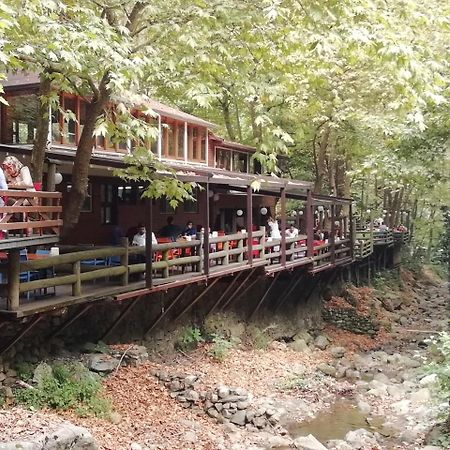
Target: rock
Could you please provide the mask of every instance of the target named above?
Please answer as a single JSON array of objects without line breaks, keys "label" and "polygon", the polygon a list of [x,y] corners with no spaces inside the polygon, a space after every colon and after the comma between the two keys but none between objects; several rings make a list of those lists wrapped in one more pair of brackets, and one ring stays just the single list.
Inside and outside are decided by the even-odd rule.
[{"label": "rock", "polygon": [[427,388],[422,388],[417,391],[410,394],[410,398],[412,402],[417,404],[422,403],[426,403],[430,401],[431,395],[430,390]]},{"label": "rock", "polygon": [[374,434],[362,428],[353,431],[349,431],[345,436],[345,440],[350,444],[356,449],[363,448],[370,448],[374,447],[377,448],[377,441]]},{"label": "rock", "polygon": [[289,447],[290,447],[292,441],[290,439],[284,438],[280,436],[271,436],[268,440],[266,445],[270,448]]},{"label": "rock", "polygon": [[343,347],[339,347],[335,346],[337,347],[331,347],[330,350],[331,355],[336,358],[341,358],[345,355],[346,351],[347,350]]},{"label": "rock", "polygon": [[388,385],[387,387],[387,391],[390,397],[397,400],[403,397],[405,393],[403,389],[396,385]]},{"label": "rock", "polygon": [[252,419],[252,423],[258,428],[264,428],[266,424],[266,419],[262,416],[258,416],[260,417],[255,417]]},{"label": "rock", "polygon": [[241,426],[244,426],[246,421],[246,411],[244,410],[238,410],[230,419],[231,423]]},{"label": "rock", "polygon": [[324,335],[320,335],[315,339],[314,343],[315,347],[320,348],[318,349],[324,350],[328,347],[329,343],[329,339],[325,336]]},{"label": "rock", "polygon": [[411,368],[417,368],[421,366],[422,365],[420,361],[405,356],[400,358],[400,364],[406,367]]},{"label": "rock", "polygon": [[314,340],[312,336],[306,331],[302,331],[297,334],[296,333],[295,339],[303,339],[308,345],[312,343],[313,343]]},{"label": "rock", "polygon": [[354,450],[354,449],[351,445],[346,442],[342,440],[331,440],[326,442],[326,447],[330,450]]},{"label": "rock", "polygon": [[305,340],[300,338],[298,339],[296,339],[288,345],[291,349],[297,352],[309,352],[310,350]]},{"label": "rock", "polygon": [[65,423],[49,435],[45,436],[44,443],[41,450],[58,450],[62,449],[81,450],[99,450],[90,432],[85,428],[68,423]]},{"label": "rock", "polygon": [[422,378],[419,382],[420,385],[423,386],[428,386],[433,385],[438,383],[438,378],[437,374],[431,374]]},{"label": "rock", "polygon": [[112,423],[116,425],[120,423],[122,421],[122,417],[119,413],[114,411],[109,415],[109,419],[111,422]]},{"label": "rock", "polygon": [[332,366],[328,364],[324,363],[322,363],[317,366],[317,368],[318,370],[323,373],[329,376],[336,376],[336,369]]},{"label": "rock", "polygon": [[194,402],[198,402],[200,399],[199,395],[195,390],[191,389],[187,390],[186,389],[184,396],[185,397],[187,401]]},{"label": "rock", "polygon": [[326,447],[321,444],[313,435],[309,434],[308,436],[303,436],[296,439],[294,441],[295,448],[305,450],[327,450]]},{"label": "rock", "polygon": [[400,317],[399,321],[400,325],[404,326],[408,325],[409,322],[407,317],[401,316],[403,317]]},{"label": "rock", "polygon": [[6,372],[6,377],[10,377],[12,378],[17,377],[17,373],[16,371],[12,369],[8,369]]},{"label": "rock", "polygon": [[380,382],[381,383],[385,384],[389,384],[390,383],[390,379],[383,373],[378,373],[374,375],[373,379]]},{"label": "rock", "polygon": [[431,445],[427,445],[427,446],[421,448],[418,450],[443,450],[442,447],[435,446]]},{"label": "rock", "polygon": [[6,375],[2,372],[0,372],[0,383],[1,383],[6,379]]},{"label": "rock", "polygon": [[218,412],[221,412],[223,409],[223,404],[218,402],[219,403],[215,403],[214,406]]},{"label": "rock", "polygon": [[93,371],[99,373],[110,373],[116,369],[119,366],[120,362],[118,359],[110,357],[110,356],[102,354],[94,354],[90,356],[88,363],[88,368]]},{"label": "rock", "polygon": [[184,384],[179,381],[180,380],[174,379],[176,380],[171,381],[169,385],[169,390],[173,392],[176,392],[184,390]]},{"label": "rock", "polygon": [[249,402],[247,401],[239,401],[241,402],[237,402],[237,409],[242,410],[247,409],[249,406]]},{"label": "rock", "polygon": [[35,369],[33,373],[33,377],[32,381],[38,385],[40,387],[42,384],[44,379],[52,376],[53,371],[50,365],[44,362],[41,362]]},{"label": "rock", "polygon": [[40,444],[29,442],[18,441],[14,441],[12,442],[6,442],[0,443],[0,450],[39,450],[42,448]]},{"label": "rock", "polygon": [[359,410],[365,415],[366,415],[370,414],[371,408],[370,404],[361,400],[357,403],[357,405]]},{"label": "rock", "polygon": [[394,403],[391,406],[393,410],[398,415],[404,415],[408,414],[410,407],[410,400],[408,400],[404,399]]},{"label": "rock", "polygon": [[255,417],[255,412],[252,410],[247,410],[246,413],[246,418],[247,422],[252,422]]},{"label": "rock", "polygon": [[193,431],[188,431],[183,434],[183,440],[191,444],[195,444],[198,440],[198,438],[195,432]]},{"label": "rock", "polygon": [[193,375],[189,375],[184,378],[184,382],[186,386],[193,386],[197,380],[198,378],[197,376]]},{"label": "rock", "polygon": [[211,417],[216,418],[218,418],[220,414],[219,413],[215,408],[210,408],[207,410],[207,414]]},{"label": "rock", "polygon": [[219,386],[217,390],[217,394],[219,397],[220,398],[224,398],[230,395],[230,390],[228,387],[224,386]]},{"label": "rock", "polygon": [[130,449],[133,450],[142,450],[142,446],[140,444],[133,442],[132,444],[131,442]]}]

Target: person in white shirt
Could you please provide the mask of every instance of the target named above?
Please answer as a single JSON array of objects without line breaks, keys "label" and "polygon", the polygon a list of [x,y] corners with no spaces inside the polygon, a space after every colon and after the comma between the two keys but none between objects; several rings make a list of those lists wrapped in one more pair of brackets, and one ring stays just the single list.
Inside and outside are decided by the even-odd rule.
[{"label": "person in white shirt", "polygon": [[298,237],[299,233],[299,230],[292,224],[285,230],[286,237],[290,237],[290,238],[294,237]]},{"label": "person in white shirt", "polygon": [[[132,245],[135,246],[145,246],[146,244],[146,230],[144,226],[143,225],[139,225],[138,227],[138,231],[134,236],[132,241]],[[157,244],[157,240],[155,235],[152,231],[152,242],[153,244]]]},{"label": "person in white shirt", "polygon": [[[3,190],[8,190],[8,186],[6,180],[5,175],[2,168],[0,168],[0,189]],[[3,197],[0,197],[0,206],[4,206],[5,203]]]}]

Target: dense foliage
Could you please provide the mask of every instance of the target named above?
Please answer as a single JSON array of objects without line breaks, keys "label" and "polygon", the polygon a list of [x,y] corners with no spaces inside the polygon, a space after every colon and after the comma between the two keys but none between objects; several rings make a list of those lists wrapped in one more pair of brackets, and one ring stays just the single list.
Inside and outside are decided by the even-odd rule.
[{"label": "dense foliage", "polygon": [[[405,210],[414,218],[417,252],[424,248],[428,259],[437,247],[442,229],[442,206],[450,203],[449,174],[449,65],[448,34],[450,26],[450,4],[439,0],[388,2],[381,0],[263,0],[256,2],[241,0],[178,0],[172,1],[150,0],[5,0],[0,3],[1,65],[3,69],[25,69],[42,71],[41,94],[43,116],[49,103],[58,104],[49,87],[55,85],[64,90],[84,95],[90,102],[89,113],[78,148],[70,206],[65,211],[65,224],[75,223],[85,194],[93,134],[107,134],[114,142],[129,136],[138,140],[155,139],[155,130],[130,114],[130,106],[144,104],[146,96],[153,96],[216,122],[220,133],[231,139],[257,146],[258,158],[269,172],[278,170],[277,155],[289,155],[289,175],[314,181],[316,191],[355,197],[360,214],[368,210],[395,225],[404,220]],[[147,195],[168,195],[176,202],[190,197],[190,186],[159,179]],[[38,179],[41,174],[46,132],[44,119],[34,148],[33,167]],[[107,107],[112,100],[119,105],[114,111]],[[153,173],[146,173],[145,181],[153,181]],[[142,106],[142,114],[152,114]]]}]

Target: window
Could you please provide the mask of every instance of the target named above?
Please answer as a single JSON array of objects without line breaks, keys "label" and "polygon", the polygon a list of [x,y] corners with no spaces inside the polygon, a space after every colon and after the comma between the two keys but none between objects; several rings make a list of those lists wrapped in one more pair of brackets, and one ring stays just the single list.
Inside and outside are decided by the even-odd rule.
[{"label": "window", "polygon": [[[63,143],[76,144],[78,140],[77,131],[78,133],[78,128],[77,121],[72,117],[65,116],[63,124]],[[63,102],[62,106],[66,113],[72,116],[77,116],[78,110],[78,105],[77,98],[71,97],[63,96]]]},{"label": "window", "polygon": [[256,159],[255,158],[251,158],[252,173],[257,174],[262,174],[262,166],[260,162]]},{"label": "window", "polygon": [[113,185],[109,184],[101,184],[100,188],[101,190],[100,194],[101,206],[101,224],[116,225],[117,223],[117,215],[116,198],[117,191]]},{"label": "window", "polygon": [[216,167],[218,168],[227,170],[231,170],[231,157],[232,153],[231,150],[216,148]]},{"label": "window", "polygon": [[5,107],[5,119],[4,129],[2,132],[2,139],[4,143],[24,144],[33,142],[36,136],[39,101],[37,95],[31,94],[20,94],[18,95],[8,95],[6,98],[9,103],[9,107]]},{"label": "window", "polygon": [[199,192],[197,187],[193,192],[192,195],[195,199],[192,201],[188,200],[184,201],[183,206],[183,210],[185,213],[198,214],[198,196]]},{"label": "window", "polygon": [[180,159],[184,159],[184,124],[178,124],[177,127],[177,158]]},{"label": "window", "polygon": [[189,147],[189,159],[196,161],[206,161],[206,129],[199,127],[190,127],[188,149]]},{"label": "window", "polygon": [[233,171],[238,172],[247,173],[248,171],[248,155],[245,153],[237,152],[233,152]]},{"label": "window", "polygon": [[123,204],[132,205],[136,204],[136,190],[131,186],[125,185],[127,186],[118,186],[117,189],[117,196],[119,204]]},{"label": "window", "polygon": [[166,197],[162,197],[160,200],[160,210],[161,214],[172,214],[170,215],[176,214],[176,209],[172,208],[170,205],[169,201]]}]

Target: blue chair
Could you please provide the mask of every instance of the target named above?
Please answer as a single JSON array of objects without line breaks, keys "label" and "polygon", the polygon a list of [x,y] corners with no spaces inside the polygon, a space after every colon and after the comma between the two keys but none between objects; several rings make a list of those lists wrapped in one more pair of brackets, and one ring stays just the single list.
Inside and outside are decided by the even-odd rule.
[{"label": "blue chair", "polygon": [[107,265],[112,266],[120,266],[121,264],[121,257],[116,255],[117,256],[112,256],[108,258],[107,259]]},{"label": "blue chair", "polygon": [[[54,278],[56,275],[54,266],[51,267],[40,271],[44,276],[46,278]],[[50,256],[50,250],[44,249],[37,249],[36,252],[37,255]],[[53,286],[53,292],[55,296],[56,294],[56,288],[57,287]],[[47,291],[47,287],[43,290]]]},{"label": "blue chair", "polygon": [[[28,282],[39,279],[39,271],[25,271],[20,273],[20,282],[23,283]],[[24,249],[20,250],[20,261],[28,261],[28,253],[27,249]],[[27,300],[31,299],[30,298],[30,291],[27,291],[26,294]]]}]

